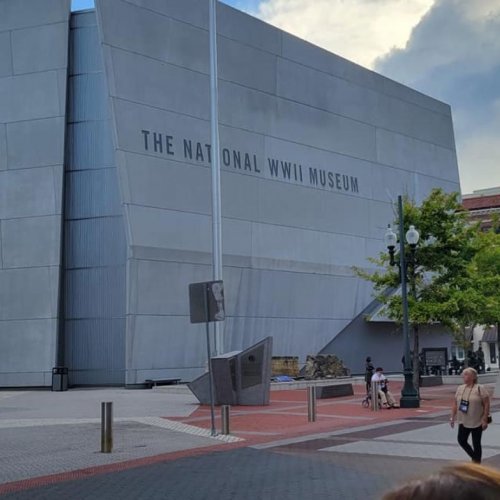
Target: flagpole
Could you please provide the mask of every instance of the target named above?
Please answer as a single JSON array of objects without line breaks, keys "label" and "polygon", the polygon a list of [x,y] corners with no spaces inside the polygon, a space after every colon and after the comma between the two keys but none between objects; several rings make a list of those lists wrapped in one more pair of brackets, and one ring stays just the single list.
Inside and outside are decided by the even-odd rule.
[{"label": "flagpole", "polygon": [[[222,233],[220,179],[220,157],[219,134],[218,99],[218,69],[217,46],[217,27],[216,16],[217,0],[209,0],[210,76],[211,153],[212,206],[212,236],[213,280],[222,280]],[[214,344],[216,355],[222,354],[224,350],[223,325],[219,322],[214,322],[215,334]]]}]

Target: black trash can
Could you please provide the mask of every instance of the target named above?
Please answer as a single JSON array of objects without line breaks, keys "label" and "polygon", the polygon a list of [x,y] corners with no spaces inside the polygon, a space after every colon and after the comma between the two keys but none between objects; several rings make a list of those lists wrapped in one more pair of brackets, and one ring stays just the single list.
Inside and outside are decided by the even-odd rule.
[{"label": "black trash can", "polygon": [[52,370],[52,391],[68,391],[68,367],[54,367]]}]

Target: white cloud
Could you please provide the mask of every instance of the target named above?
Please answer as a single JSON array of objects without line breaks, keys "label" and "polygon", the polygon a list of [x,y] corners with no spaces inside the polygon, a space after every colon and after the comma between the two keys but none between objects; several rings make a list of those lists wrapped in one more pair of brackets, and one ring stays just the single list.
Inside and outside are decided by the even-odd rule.
[{"label": "white cloud", "polygon": [[262,0],[256,14],[266,21],[335,53],[451,104],[453,112],[462,189],[465,192],[487,187],[500,186],[500,32],[500,0]]},{"label": "white cloud", "polygon": [[458,141],[458,154],[463,192],[468,193],[476,189],[500,186],[500,100],[496,112],[493,108],[491,119],[487,121],[486,126],[477,128],[473,133],[467,134]]},{"label": "white cloud", "polygon": [[285,30],[366,67],[372,68],[375,60],[392,49],[404,47],[408,40],[412,29],[433,4],[435,0],[265,0],[260,3],[257,14],[262,19]]},{"label": "white cloud", "polygon": [[437,73],[438,79],[448,81],[450,76],[457,75],[463,77],[469,74],[476,75],[483,71],[489,71],[493,65],[497,64],[500,51],[500,38],[498,29],[500,25],[500,0],[436,0],[435,4],[415,28],[405,48],[394,49],[389,53],[381,56],[375,64],[376,68],[387,73],[401,81],[414,84],[427,79],[430,72]]},{"label": "white cloud", "polygon": [[375,63],[375,70],[445,101],[451,104],[453,112],[462,189],[464,192],[500,185],[500,0],[437,0],[433,7],[415,28],[405,48],[393,50]]}]

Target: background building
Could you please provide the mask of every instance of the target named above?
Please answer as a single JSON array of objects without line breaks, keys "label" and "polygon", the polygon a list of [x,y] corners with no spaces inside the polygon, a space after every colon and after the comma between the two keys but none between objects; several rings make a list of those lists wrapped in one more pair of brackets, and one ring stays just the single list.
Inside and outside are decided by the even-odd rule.
[{"label": "background building", "polygon": [[[471,220],[476,222],[480,222],[481,228],[485,231],[491,229],[495,217],[500,218],[500,187],[477,190],[470,194],[463,195],[463,205],[469,212]],[[485,328],[482,326],[474,328],[473,335],[474,350],[481,346],[485,354],[485,363],[491,368],[499,368],[498,325]]]},{"label": "background building", "polygon": [[[69,0],[1,0],[0,7],[0,386],[49,385],[51,368],[56,364],[68,365],[72,384],[141,384],[146,378],[173,376],[188,380],[203,372],[205,364],[203,327],[189,324],[187,284],[211,278],[208,9],[207,1],[97,0],[95,10],[70,15]],[[275,355],[304,357],[324,349],[339,354],[353,371],[360,371],[367,353],[390,370],[400,370],[402,343],[394,324],[358,322],[372,298],[369,284],[354,276],[351,266],[367,266],[367,258],[383,249],[383,230],[393,218],[393,203],[399,193],[407,193],[420,202],[434,186],[458,192],[459,183],[451,114],[449,106],[347,61],[220,3],[218,9],[224,275],[228,316],[225,325],[226,350],[242,349],[272,334]],[[450,344],[449,336],[422,336],[422,346]]]},{"label": "background building", "polygon": [[500,218],[500,187],[499,187],[477,190],[470,194],[462,195],[463,205],[469,212],[471,220],[480,222],[483,230],[491,229],[494,217]]}]

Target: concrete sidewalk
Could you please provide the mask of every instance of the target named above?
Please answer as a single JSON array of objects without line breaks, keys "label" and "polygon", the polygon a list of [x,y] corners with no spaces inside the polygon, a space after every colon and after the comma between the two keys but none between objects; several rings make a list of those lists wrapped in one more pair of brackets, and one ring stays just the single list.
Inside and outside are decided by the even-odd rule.
[{"label": "concrete sidewalk", "polygon": [[0,421],[6,419],[27,419],[66,418],[98,418],[100,414],[100,403],[106,401],[113,401],[115,417],[187,416],[197,409],[199,403],[192,394],[184,389],[179,394],[174,394],[160,388],[145,390],[131,390],[120,388],[99,388],[97,389],[73,389],[63,392],[53,392],[46,390],[24,391],[0,391]]},{"label": "concrete sidewalk", "polygon": [[[361,406],[364,390],[363,385],[356,385],[354,396],[318,401],[318,421],[307,423],[306,390],[272,391],[270,405],[263,407],[234,407],[231,413],[231,436],[210,437],[209,409],[198,405],[192,395],[159,388],[148,390],[105,389],[73,390],[62,393],[43,391],[0,391],[0,495],[36,488],[46,491],[47,485],[77,483],[84,478],[95,477],[98,484],[107,482],[96,477],[122,474],[127,478],[136,477],[135,469],[141,469],[148,478],[156,465],[180,461],[196,456],[205,465],[203,457],[213,457],[213,452],[226,452],[254,460],[255,454],[240,454],[233,449],[242,448],[285,453],[310,450],[326,461],[336,460],[348,465],[371,456],[419,460],[429,457],[439,460],[451,460],[458,456],[454,433],[441,421],[447,417],[455,388],[446,386],[423,389],[421,409],[383,410],[376,413]],[[100,454],[100,401],[113,401],[115,418],[114,449],[112,454]],[[494,414],[494,423],[487,435],[489,443],[500,443],[500,414]],[[500,448],[487,444],[484,457],[494,460],[500,458]],[[397,394],[401,384],[393,380],[391,389]],[[125,495],[120,498],[152,498],[156,497]]]},{"label": "concrete sidewalk", "polygon": [[[6,499],[25,500],[65,499],[174,500],[232,500],[236,499],[293,500],[300,498],[328,498],[334,500],[357,500],[376,499],[399,482],[434,472],[451,461],[464,461],[465,456],[454,441],[456,435],[443,420],[448,417],[417,417],[367,425],[358,427],[235,448],[231,445],[216,451],[213,447],[197,454],[189,453],[185,455],[172,454],[160,460],[146,460],[142,463],[120,468],[96,468],[73,474],[67,474],[8,484],[0,491]],[[486,465],[500,466],[500,447],[496,445],[500,436],[500,424],[488,430],[485,446]],[[500,418],[500,414],[494,413],[495,422]]]},{"label": "concrete sidewalk", "polygon": [[[161,455],[240,441],[238,437],[230,436],[211,437],[209,430],[168,419],[168,417],[187,417],[198,408],[197,400],[190,394],[169,394],[158,390],[94,389],[78,389],[65,392],[35,391],[0,391],[0,484],[42,476],[107,465]],[[114,445],[112,454],[100,454],[100,404],[105,401],[112,401],[114,417]]]}]

